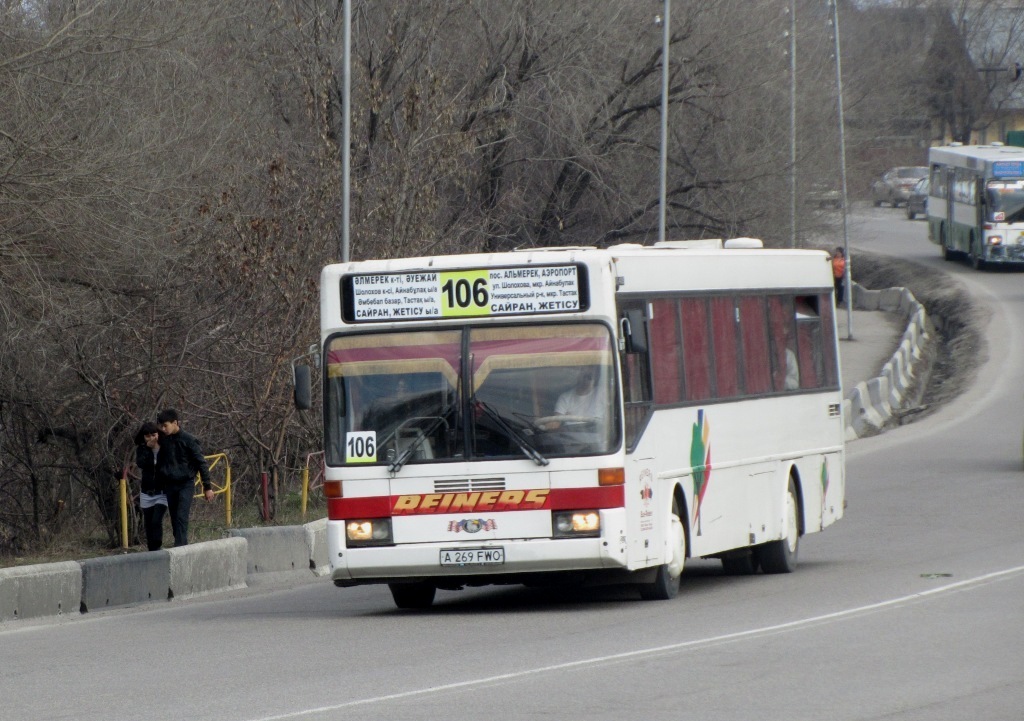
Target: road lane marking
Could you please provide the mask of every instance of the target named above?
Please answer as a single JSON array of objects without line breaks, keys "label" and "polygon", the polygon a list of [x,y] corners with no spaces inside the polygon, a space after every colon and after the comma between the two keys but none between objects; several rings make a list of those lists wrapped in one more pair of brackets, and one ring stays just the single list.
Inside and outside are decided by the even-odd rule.
[{"label": "road lane marking", "polygon": [[275,715],[258,717],[249,721],[285,721],[352,708],[521,679],[529,676],[589,666],[607,664],[640,657],[657,655],[797,629],[919,601],[930,597],[964,589],[1024,572],[1023,565],[891,599],[844,610],[774,625],[667,645],[566,662],[530,669],[373,697]]}]

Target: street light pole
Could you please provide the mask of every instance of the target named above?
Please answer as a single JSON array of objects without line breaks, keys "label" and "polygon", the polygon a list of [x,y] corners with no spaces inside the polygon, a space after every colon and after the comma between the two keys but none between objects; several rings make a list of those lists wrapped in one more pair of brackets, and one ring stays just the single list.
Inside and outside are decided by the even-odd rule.
[{"label": "street light pole", "polygon": [[660,162],[659,219],[659,241],[666,241],[667,185],[667,139],[668,117],[669,69],[670,19],[671,0],[664,0],[664,6],[662,22],[663,35],[662,50],[662,76],[661,109]]},{"label": "street light pole", "polygon": [[840,149],[840,163],[842,194],[842,206],[844,253],[846,260],[846,269],[844,281],[847,317],[847,340],[853,340],[852,307],[853,303],[851,283],[852,271],[852,261],[849,245],[848,210],[848,194],[846,160],[845,133],[841,60],[840,32],[837,0],[831,0],[833,17],[834,47],[836,65],[837,103]]},{"label": "street light pole", "polygon": [[791,247],[797,248],[796,177],[796,36],[795,0],[790,0],[789,13],[790,17],[789,44],[790,66],[790,209],[791,231]]},{"label": "street light pole", "polygon": [[342,157],[342,210],[340,248],[340,256],[341,262],[348,262],[350,258],[350,240],[349,236],[350,214],[350,119],[351,109],[350,105],[351,87],[351,0],[344,0],[343,5],[344,66],[343,75],[343,108]]}]

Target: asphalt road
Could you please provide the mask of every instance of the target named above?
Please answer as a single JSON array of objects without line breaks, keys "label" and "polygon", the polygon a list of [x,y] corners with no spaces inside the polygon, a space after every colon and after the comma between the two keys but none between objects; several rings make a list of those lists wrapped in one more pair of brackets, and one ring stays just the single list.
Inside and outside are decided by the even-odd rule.
[{"label": "asphalt road", "polygon": [[280,719],[439,719],[444,717],[510,719],[745,719],[1020,721],[1024,706],[1024,478],[1020,465],[1024,411],[1024,273],[980,273],[942,260],[925,238],[924,223],[907,221],[900,210],[864,209],[851,225],[851,245],[904,257],[945,270],[989,308],[988,358],[968,392],[920,422],[849,444],[846,519],[827,531],[803,539],[799,571],[786,576],[725,577],[718,562],[689,563],[679,598],[666,602],[639,602],[634,591],[610,588],[570,594],[515,588],[491,588],[439,593],[435,608],[422,614],[395,611],[385,586],[339,590],[322,580],[291,588],[268,585],[207,599],[0,628],[0,719],[249,721]]}]

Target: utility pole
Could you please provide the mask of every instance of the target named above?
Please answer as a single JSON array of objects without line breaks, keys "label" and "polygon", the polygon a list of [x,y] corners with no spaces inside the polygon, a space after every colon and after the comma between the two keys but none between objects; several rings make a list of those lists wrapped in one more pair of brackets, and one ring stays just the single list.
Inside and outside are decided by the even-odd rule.
[{"label": "utility pole", "polygon": [[350,105],[351,83],[351,0],[344,0],[343,5],[344,66],[343,77],[343,127],[341,152],[342,156],[342,212],[340,242],[340,262],[348,262],[350,258],[350,240],[349,236],[350,214],[350,141],[351,109]]},{"label": "utility pole", "polygon": [[797,204],[796,187],[796,160],[797,156],[796,147],[796,35],[795,0],[790,0],[788,11],[790,18],[789,42],[790,78],[790,197],[791,247],[797,248],[797,217],[796,208]]},{"label": "utility pole", "polygon": [[656,24],[660,21],[663,30],[662,51],[661,127],[660,143],[659,186],[659,226],[658,241],[666,241],[667,191],[667,138],[668,116],[669,72],[669,49],[671,33],[670,26],[670,20],[671,0],[664,0],[663,16],[656,19]]},{"label": "utility pole", "polygon": [[853,303],[851,283],[852,271],[852,261],[849,246],[848,197],[843,96],[840,35],[838,7],[838,0],[830,0],[832,7],[832,17],[834,36],[834,47],[837,90],[837,109],[839,130],[840,152],[840,163],[842,194],[842,208],[844,252],[846,260],[846,271],[844,280],[847,317],[847,340],[853,340],[852,307]]}]

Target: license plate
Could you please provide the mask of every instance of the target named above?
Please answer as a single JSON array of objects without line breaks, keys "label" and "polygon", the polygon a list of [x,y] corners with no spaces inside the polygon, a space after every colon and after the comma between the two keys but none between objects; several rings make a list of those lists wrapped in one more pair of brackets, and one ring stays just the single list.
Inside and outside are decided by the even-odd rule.
[{"label": "license plate", "polygon": [[440,566],[459,566],[502,565],[505,560],[505,553],[503,547],[493,547],[489,548],[459,549],[440,549]]}]

